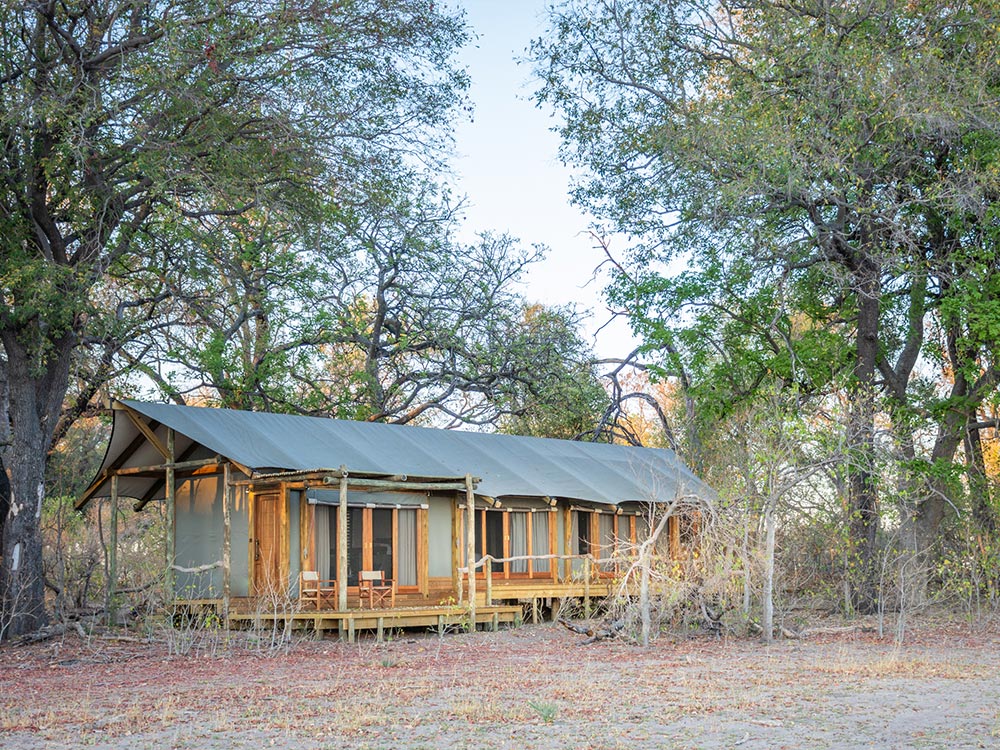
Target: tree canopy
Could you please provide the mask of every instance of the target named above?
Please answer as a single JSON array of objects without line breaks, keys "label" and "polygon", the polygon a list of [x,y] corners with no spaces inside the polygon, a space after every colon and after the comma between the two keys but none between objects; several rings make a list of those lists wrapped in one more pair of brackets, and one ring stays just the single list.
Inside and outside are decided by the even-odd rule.
[{"label": "tree canopy", "polygon": [[806,3],[597,0],[565,3],[552,11],[550,32],[532,47],[542,86],[537,97],[562,112],[563,158],[585,169],[573,196],[618,231],[636,239],[610,294],[630,315],[650,348],[663,351],[665,372],[683,375],[709,415],[770,390],[775,382],[820,399],[836,392],[848,398],[844,429],[851,540],[856,552],[855,593],[860,607],[874,607],[874,556],[880,516],[879,419],[888,418],[905,543],[917,557],[932,545],[951,501],[938,467],[953,461],[964,440],[975,439],[980,407],[997,396],[996,242],[1000,119],[996,26],[1000,8],[995,2],[834,4],[820,0]]},{"label": "tree canopy", "polygon": [[[43,615],[38,521],[45,457],[54,439],[91,401],[122,362],[141,358],[134,345],[144,334],[184,321],[187,303],[204,305],[201,288],[191,298],[176,279],[194,277],[211,266],[198,235],[211,234],[233,256],[215,259],[231,270],[252,262],[256,227],[304,238],[323,219],[329,197],[352,187],[358,166],[440,165],[449,141],[445,127],[456,112],[468,80],[451,58],[468,37],[462,16],[428,0],[331,2],[204,0],[50,0],[0,6],[0,133],[4,146],[0,164],[0,340],[3,344],[0,455],[11,484],[10,511],[3,514],[0,584],[4,612],[17,611],[11,634],[35,626]],[[262,250],[272,263],[289,263],[279,244]],[[63,411],[72,377],[74,400]]]}]

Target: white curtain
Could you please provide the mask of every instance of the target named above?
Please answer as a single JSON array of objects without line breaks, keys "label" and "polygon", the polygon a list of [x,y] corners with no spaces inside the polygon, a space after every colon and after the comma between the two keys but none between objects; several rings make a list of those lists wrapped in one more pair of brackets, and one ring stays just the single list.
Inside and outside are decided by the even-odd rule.
[{"label": "white curtain", "polygon": [[316,504],[314,524],[316,557],[314,563],[319,577],[323,579],[334,579],[336,571],[331,569],[331,537],[330,520],[332,515],[328,506]]},{"label": "white curtain", "polygon": [[[602,513],[598,515],[599,525],[599,531],[600,559],[607,559],[613,556],[615,552],[614,516],[606,513]],[[611,569],[615,566],[609,563],[605,563],[601,566],[605,569]]]},{"label": "white curtain", "polygon": [[401,509],[398,512],[397,567],[398,580],[397,584],[403,586],[417,586],[417,510]]},{"label": "white curtain", "polygon": [[[550,554],[549,543],[549,512],[532,513],[532,535],[531,554],[538,555]],[[539,560],[535,559],[532,569],[536,572],[550,572],[550,560]]]},{"label": "white curtain", "polygon": [[[581,548],[585,546],[581,544],[580,531],[581,511],[572,511],[571,516],[571,549],[570,554],[577,555],[584,554],[588,551]],[[584,569],[584,564],[582,560],[574,559],[571,563],[571,569],[574,576],[582,576]],[[589,514],[583,519],[585,524],[589,524]]]},{"label": "white curtain", "polygon": [[[510,547],[510,553],[512,557],[528,555],[527,522],[528,512],[510,512],[509,517]],[[528,573],[528,560],[523,560],[512,561],[510,570],[514,573]]]}]

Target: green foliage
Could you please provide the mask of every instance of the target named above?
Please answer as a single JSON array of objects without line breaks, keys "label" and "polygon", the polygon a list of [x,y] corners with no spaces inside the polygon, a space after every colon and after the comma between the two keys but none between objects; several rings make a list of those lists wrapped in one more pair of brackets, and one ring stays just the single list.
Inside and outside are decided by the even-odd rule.
[{"label": "green foliage", "polygon": [[[431,1],[235,0],[113,0],[101,3],[0,3],[0,290],[0,375],[6,387],[0,415],[4,431],[0,455],[16,498],[35,497],[48,452],[116,376],[137,369],[177,399],[184,357],[216,379],[229,403],[256,406],[285,395],[302,334],[281,330],[309,303],[262,291],[278,274],[295,278],[297,258],[326,218],[330,198],[353,187],[359,163],[401,179],[400,164],[438,169],[449,144],[446,128],[462,100],[468,79],[452,57],[469,38],[461,14]],[[41,538],[36,514],[24,513],[11,520],[0,514],[0,620],[11,601],[25,611],[10,632],[35,627],[44,608],[41,570],[28,570],[12,583],[4,550],[17,548],[31,569],[41,565]],[[194,333],[195,346],[172,347],[162,332],[199,324],[216,330]],[[237,347],[231,345],[236,335],[249,337]]]},{"label": "green foliage", "polygon": [[[531,47],[542,84],[537,99],[561,112],[562,158],[582,169],[573,197],[633,244],[608,289],[611,302],[628,314],[649,351],[661,353],[660,376],[680,379],[707,440],[740,409],[767,401],[778,387],[824,408],[845,401],[840,424],[824,424],[843,435],[841,485],[851,507],[852,535],[870,560],[878,526],[877,493],[893,477],[910,490],[896,494],[919,529],[918,549],[928,549],[961,486],[953,470],[967,427],[997,395],[1000,279],[996,265],[1000,179],[997,30],[1000,7],[995,1],[850,4],[754,2],[737,7],[697,0],[659,2],[583,0],[554,7],[548,34]],[[888,424],[894,461],[887,467],[877,433]]]},{"label": "green foliage", "polygon": [[554,721],[558,712],[558,705],[550,702],[540,701],[528,701],[528,706],[534,710],[543,723],[549,724]]}]

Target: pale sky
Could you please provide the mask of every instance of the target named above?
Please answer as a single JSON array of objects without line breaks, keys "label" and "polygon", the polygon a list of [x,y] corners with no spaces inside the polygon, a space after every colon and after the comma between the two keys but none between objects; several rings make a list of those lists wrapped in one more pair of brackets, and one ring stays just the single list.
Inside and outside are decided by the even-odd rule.
[{"label": "pale sky", "polygon": [[[465,231],[469,237],[482,230],[506,231],[527,244],[541,243],[549,247],[547,259],[531,268],[525,293],[529,300],[550,304],[576,303],[579,309],[590,314],[585,331],[590,336],[610,318],[602,297],[604,279],[590,280],[603,255],[594,246],[587,232],[592,220],[569,203],[570,171],[558,161],[559,137],[549,129],[557,122],[551,112],[537,109],[530,98],[536,86],[527,63],[517,64],[532,39],[542,35],[546,2],[539,0],[463,0],[468,22],[479,38],[463,51],[460,60],[467,68],[472,80],[470,95],[475,109],[473,122],[463,121],[456,130],[455,191],[467,196]],[[593,342],[600,357],[624,357],[635,345],[627,324],[619,320],[604,328]]]}]

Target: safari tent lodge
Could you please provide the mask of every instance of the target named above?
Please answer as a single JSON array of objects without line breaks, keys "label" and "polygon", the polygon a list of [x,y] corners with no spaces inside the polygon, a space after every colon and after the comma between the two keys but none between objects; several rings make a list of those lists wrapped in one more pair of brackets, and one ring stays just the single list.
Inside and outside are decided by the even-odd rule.
[{"label": "safari tent lodge", "polygon": [[[652,508],[685,497],[708,497],[711,492],[670,450],[175,405],[122,401],[113,403],[113,431],[99,474],[76,504],[79,509],[97,497],[132,499],[136,512],[153,502],[166,504],[168,579],[178,603],[214,608],[232,623],[263,616],[291,618],[296,625],[354,635],[356,629],[479,623],[496,624],[538,615],[568,598],[590,599],[608,595],[622,560],[648,532]],[[683,516],[672,516],[666,528],[666,555],[684,556]]]}]

